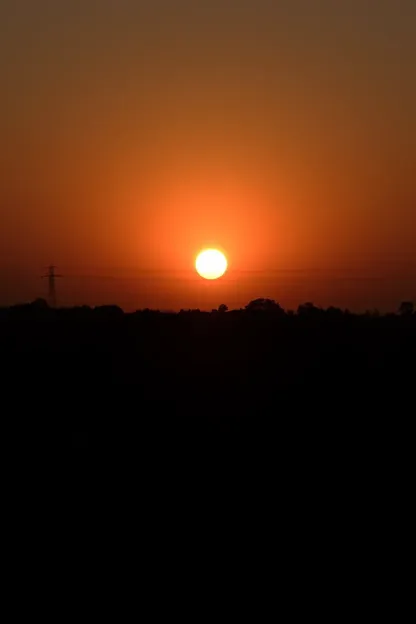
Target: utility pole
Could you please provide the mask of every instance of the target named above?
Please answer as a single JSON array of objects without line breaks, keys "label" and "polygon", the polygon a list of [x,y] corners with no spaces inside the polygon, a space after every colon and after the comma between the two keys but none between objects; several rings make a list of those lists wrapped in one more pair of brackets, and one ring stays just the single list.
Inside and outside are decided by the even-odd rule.
[{"label": "utility pole", "polygon": [[49,287],[48,292],[49,305],[54,308],[58,307],[57,306],[56,286],[55,279],[63,276],[55,273],[56,266],[50,265],[47,270],[46,274],[41,277],[43,278],[47,278]]}]

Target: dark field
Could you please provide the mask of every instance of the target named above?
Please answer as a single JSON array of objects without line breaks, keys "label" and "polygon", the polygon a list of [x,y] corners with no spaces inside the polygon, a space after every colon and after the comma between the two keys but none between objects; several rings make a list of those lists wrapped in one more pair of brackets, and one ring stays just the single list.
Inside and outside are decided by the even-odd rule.
[{"label": "dark field", "polygon": [[277,307],[226,312],[165,314],[147,311],[127,315],[117,308],[89,308],[52,310],[39,303],[0,311],[0,343],[2,362],[2,447],[13,463],[31,470],[44,463],[51,472],[69,472],[70,477],[104,479],[140,475],[142,479],[204,479],[223,476],[240,485],[256,475],[265,481],[278,474],[280,479],[342,479],[354,474],[379,475],[408,474],[412,463],[416,350],[416,315],[410,312],[387,316],[365,315],[358,316],[335,309],[325,311],[305,305],[295,314],[287,314]]}]

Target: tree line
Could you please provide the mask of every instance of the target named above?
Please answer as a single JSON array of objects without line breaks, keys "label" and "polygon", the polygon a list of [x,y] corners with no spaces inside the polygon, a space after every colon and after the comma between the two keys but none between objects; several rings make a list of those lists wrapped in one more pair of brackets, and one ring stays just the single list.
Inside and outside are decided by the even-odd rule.
[{"label": "tree line", "polygon": [[[230,310],[227,304],[223,303],[209,312],[203,311],[198,308],[182,309],[178,312],[164,311],[149,308],[139,309],[129,314],[138,315],[183,315],[200,314],[207,315],[242,314],[247,313],[251,314],[262,313],[276,317],[287,317],[298,316],[304,318],[321,318],[325,317],[336,318],[352,316],[379,317],[389,317],[393,316],[408,317],[416,316],[415,304],[411,301],[402,301],[395,312],[383,313],[376,309],[368,310],[363,313],[355,313],[350,310],[332,306],[325,308],[317,306],[312,302],[301,303],[296,310],[289,309],[285,310],[276,300],[269,298],[257,298],[252,300],[244,307],[237,309]],[[118,305],[102,305],[94,307],[83,305],[54,310],[45,299],[37,299],[30,303],[20,304],[0,308],[0,317],[28,315],[41,315],[54,313],[65,314],[84,315],[93,314],[97,317],[118,318],[126,314]]]}]

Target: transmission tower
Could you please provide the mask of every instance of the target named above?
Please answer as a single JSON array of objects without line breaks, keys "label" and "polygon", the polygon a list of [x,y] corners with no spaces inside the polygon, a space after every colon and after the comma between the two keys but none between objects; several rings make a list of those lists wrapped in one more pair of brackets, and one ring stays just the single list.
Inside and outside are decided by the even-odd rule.
[{"label": "transmission tower", "polygon": [[43,278],[47,278],[49,287],[48,290],[48,295],[49,305],[54,308],[57,307],[56,283],[55,281],[57,277],[58,278],[62,277],[62,275],[56,274],[55,271],[56,267],[54,265],[50,265],[47,269],[47,273],[41,277]]}]

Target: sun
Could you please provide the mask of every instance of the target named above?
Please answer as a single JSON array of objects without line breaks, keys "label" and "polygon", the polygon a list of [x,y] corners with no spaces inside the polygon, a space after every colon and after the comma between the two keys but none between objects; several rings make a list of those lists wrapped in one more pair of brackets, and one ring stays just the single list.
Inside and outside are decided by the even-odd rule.
[{"label": "sun", "polygon": [[228,264],[225,255],[221,252],[215,249],[204,249],[197,257],[195,267],[200,276],[208,280],[214,280],[223,276],[227,269]]}]

